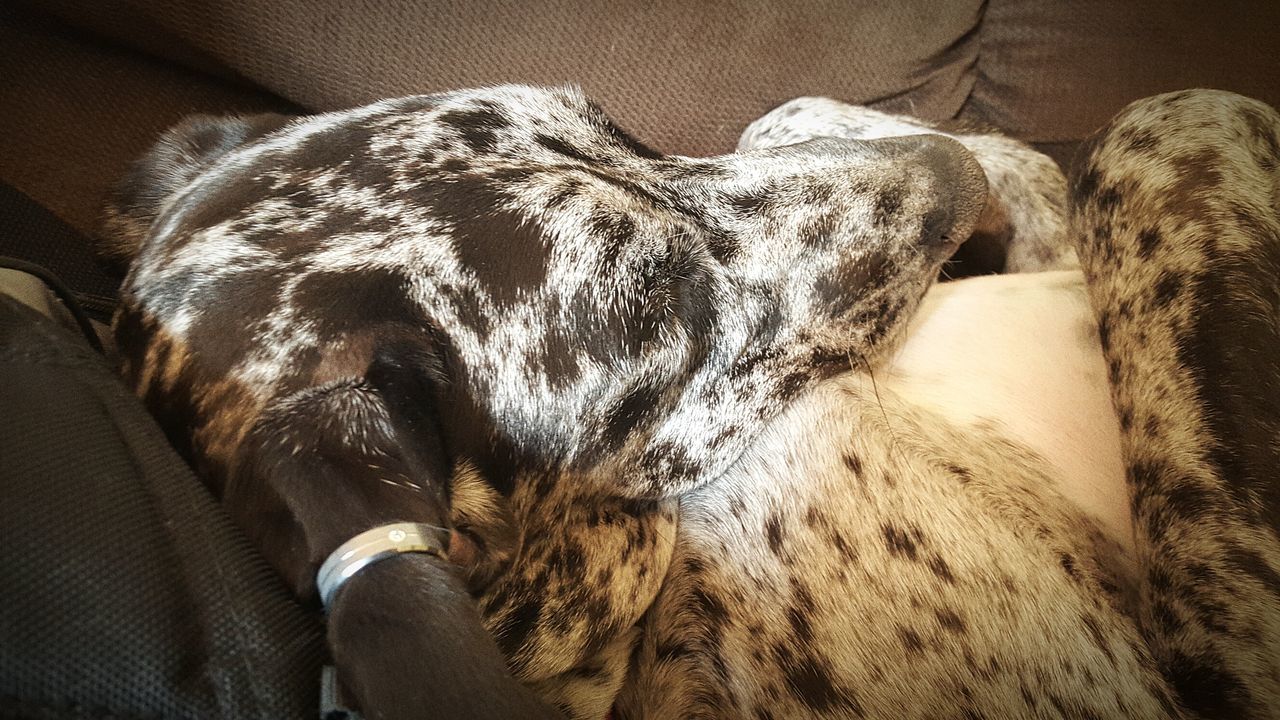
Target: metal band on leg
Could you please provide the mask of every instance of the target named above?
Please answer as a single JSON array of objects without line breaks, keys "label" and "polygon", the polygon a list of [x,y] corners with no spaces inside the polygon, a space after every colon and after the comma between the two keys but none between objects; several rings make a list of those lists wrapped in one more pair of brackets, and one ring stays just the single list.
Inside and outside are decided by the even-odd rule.
[{"label": "metal band on leg", "polygon": [[324,562],[317,573],[317,589],[326,612],[330,609],[333,598],[345,582],[364,568],[377,561],[403,553],[428,553],[445,560],[449,533],[447,529],[420,523],[395,523],[380,526],[359,534],[336,549]]}]

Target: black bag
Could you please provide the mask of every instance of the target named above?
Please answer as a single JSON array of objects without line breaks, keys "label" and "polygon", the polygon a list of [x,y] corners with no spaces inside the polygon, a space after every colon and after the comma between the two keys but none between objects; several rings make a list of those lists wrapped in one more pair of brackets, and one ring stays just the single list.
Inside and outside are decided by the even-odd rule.
[{"label": "black bag", "polygon": [[170,446],[143,407],[116,378],[104,359],[79,336],[0,293],[0,718],[68,718],[277,720],[318,717],[324,645],[320,618],[294,601],[284,587]]}]

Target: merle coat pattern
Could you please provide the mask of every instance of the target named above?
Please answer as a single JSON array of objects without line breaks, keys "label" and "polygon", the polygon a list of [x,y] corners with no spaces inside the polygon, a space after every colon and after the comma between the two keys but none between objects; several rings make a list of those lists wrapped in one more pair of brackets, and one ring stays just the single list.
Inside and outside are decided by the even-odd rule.
[{"label": "merle coat pattern", "polygon": [[[538,699],[574,717],[759,717],[1072,717],[1267,716],[1280,702],[1280,549],[1276,535],[1277,326],[1277,115],[1237,96],[1199,92],[1164,96],[1133,105],[1095,140],[1066,213],[1066,183],[1049,160],[998,136],[963,131],[946,138],[915,122],[815,99],[785,106],[748,129],[741,153],[707,160],[660,156],[626,136],[578,92],[512,86],[396,100],[311,118],[193,119],[171,131],[135,169],[106,217],[105,252],[129,269],[116,328],[125,375],[298,596],[313,601],[315,568],[342,541],[377,523],[405,519],[449,525],[454,569],[407,557],[375,564],[340,593],[329,629],[339,671],[371,716],[412,717],[423,708],[496,717],[542,713]],[[982,239],[1008,271],[1083,267],[1124,439],[1138,551],[1128,560],[1050,486],[1049,467],[993,425],[960,428],[862,382],[890,354],[944,262],[966,238]]]}]

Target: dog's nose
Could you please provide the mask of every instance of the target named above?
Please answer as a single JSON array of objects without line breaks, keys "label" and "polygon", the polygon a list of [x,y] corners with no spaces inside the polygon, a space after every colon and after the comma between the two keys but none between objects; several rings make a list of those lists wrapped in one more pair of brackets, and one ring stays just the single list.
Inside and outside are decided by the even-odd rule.
[{"label": "dog's nose", "polygon": [[889,152],[896,155],[903,166],[925,174],[927,182],[928,204],[922,219],[920,242],[928,246],[948,246],[953,250],[972,234],[985,207],[987,196],[987,177],[974,155],[958,141],[941,135],[913,135],[886,139],[879,141],[890,145]]}]

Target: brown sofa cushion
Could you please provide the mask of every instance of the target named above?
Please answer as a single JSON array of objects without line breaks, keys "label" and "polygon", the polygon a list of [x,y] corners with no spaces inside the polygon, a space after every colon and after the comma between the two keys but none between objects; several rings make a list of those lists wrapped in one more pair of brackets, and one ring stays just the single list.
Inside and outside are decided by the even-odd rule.
[{"label": "brown sofa cushion", "polygon": [[[118,48],[8,3],[0,2],[0,139],[0,178],[40,203],[83,233],[95,229],[107,189],[122,177],[128,165],[167,128],[189,113],[230,113],[288,109],[292,106],[263,92]],[[0,248],[0,252],[17,252],[12,248]]]},{"label": "brown sofa cushion", "polygon": [[1208,87],[1231,90],[1280,107],[1280,3],[1269,0],[1228,0],[1222,3],[1199,0],[991,0],[985,12],[975,86],[961,117],[990,123],[1023,139],[1039,143],[1072,143],[1090,134],[1131,100],[1177,89]]},{"label": "brown sofa cushion", "polygon": [[[580,85],[625,127],[664,152],[702,154],[731,151],[743,126],[781,102],[801,94],[827,94],[858,102],[888,101],[893,107],[939,118],[955,116],[971,87],[981,0],[939,3],[929,0],[871,3],[818,0],[772,3],[744,0],[711,3],[665,0],[645,3],[569,0],[476,0],[469,2],[298,0],[222,3],[185,3],[172,0],[136,0],[122,10],[118,4],[59,0],[42,3],[77,23],[173,57],[208,57],[283,97],[316,110],[353,106],[384,97],[507,82]],[[156,30],[170,34],[164,45]]]},{"label": "brown sofa cushion", "polygon": [[[1193,0],[888,0],[857,2],[827,0],[628,3],[603,0],[359,0],[228,0],[196,3],[179,0],[134,0],[124,3],[42,0],[37,11],[0,4],[0,101],[10,111],[0,114],[0,176],[84,231],[91,229],[106,189],[161,130],[187,112],[243,112],[294,107],[322,110],[359,104],[380,97],[502,82],[578,83],[638,138],[666,152],[700,155],[730,151],[744,124],[788,98],[814,93],[935,119],[961,117],[1000,126],[1064,159],[1080,139],[1132,99],[1188,85],[1231,89],[1280,105],[1280,55],[1272,50],[1280,3],[1248,0],[1211,4]],[[39,18],[52,11],[80,33]]]}]

